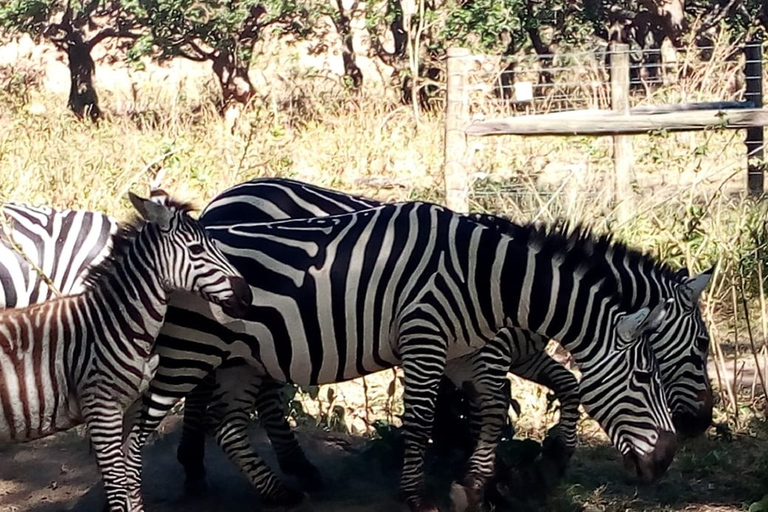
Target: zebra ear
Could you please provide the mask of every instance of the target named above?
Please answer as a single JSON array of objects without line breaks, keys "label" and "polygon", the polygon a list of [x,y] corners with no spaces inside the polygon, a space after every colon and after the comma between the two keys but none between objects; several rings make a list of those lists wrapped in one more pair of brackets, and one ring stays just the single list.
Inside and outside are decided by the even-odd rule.
[{"label": "zebra ear", "polygon": [[149,222],[157,223],[163,229],[169,229],[173,215],[173,211],[164,205],[153,200],[143,198],[129,191],[129,197],[132,204],[142,218]]},{"label": "zebra ear", "polygon": [[619,320],[617,327],[617,333],[620,339],[625,342],[630,343],[640,339],[643,335],[657,330],[671,307],[673,300],[669,299],[657,305],[652,309],[644,307],[633,313],[627,314]]},{"label": "zebra ear", "polygon": [[691,278],[690,278],[685,281],[683,289],[688,299],[693,303],[697,303],[701,295],[701,294],[708,285],[715,270],[715,265],[708,270]]}]

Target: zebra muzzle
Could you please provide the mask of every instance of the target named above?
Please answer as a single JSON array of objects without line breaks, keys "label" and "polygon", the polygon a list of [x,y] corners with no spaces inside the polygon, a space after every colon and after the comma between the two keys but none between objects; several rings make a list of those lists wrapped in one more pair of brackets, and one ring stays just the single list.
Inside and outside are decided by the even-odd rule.
[{"label": "zebra muzzle", "polygon": [[641,484],[650,484],[655,482],[662,477],[673,460],[677,447],[677,438],[674,432],[666,431],[660,431],[654,450],[647,454],[640,455],[633,451],[627,452],[624,456],[624,465],[626,470],[638,480]]},{"label": "zebra muzzle", "polygon": [[234,318],[245,318],[251,306],[253,297],[250,286],[244,278],[238,277],[228,277],[233,290],[233,295],[220,303],[222,310],[225,314]]}]

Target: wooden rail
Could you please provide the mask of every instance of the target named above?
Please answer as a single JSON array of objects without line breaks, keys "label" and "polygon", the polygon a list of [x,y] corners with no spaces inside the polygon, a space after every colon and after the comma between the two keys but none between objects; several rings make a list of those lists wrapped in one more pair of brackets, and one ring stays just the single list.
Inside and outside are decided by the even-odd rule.
[{"label": "wooden rail", "polygon": [[717,109],[678,111],[654,114],[619,113],[611,111],[586,110],[563,113],[526,116],[498,120],[480,121],[469,124],[465,128],[466,134],[474,136],[505,135],[542,136],[591,135],[596,136],[642,134],[657,131],[691,131],[711,129],[744,129],[754,127],[768,126],[768,109],[752,108],[748,109],[728,110]]},{"label": "wooden rail", "polygon": [[632,214],[634,195],[631,184],[632,162],[631,135],[641,135],[656,132],[669,132],[725,129],[734,130],[745,130],[747,154],[747,190],[751,196],[763,195],[765,169],[763,127],[768,125],[768,109],[763,108],[762,59],[761,39],[756,39],[745,46],[745,63],[744,74],[746,82],[745,101],[726,101],[637,107],[628,109],[627,91],[629,87],[628,50],[625,45],[614,44],[612,48],[611,65],[612,110],[583,110],[470,122],[467,87],[471,55],[466,49],[452,48],[448,50],[447,71],[445,154],[445,169],[446,199],[449,206],[459,211],[467,211],[469,201],[469,186],[467,174],[467,136],[517,135],[522,136],[613,136],[615,172],[613,186],[619,217],[626,217]]}]

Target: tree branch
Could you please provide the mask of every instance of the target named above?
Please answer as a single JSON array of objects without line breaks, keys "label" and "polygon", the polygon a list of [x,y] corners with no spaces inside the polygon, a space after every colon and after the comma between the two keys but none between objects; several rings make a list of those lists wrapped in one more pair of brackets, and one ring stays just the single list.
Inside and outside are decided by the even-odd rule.
[{"label": "tree branch", "polygon": [[141,35],[125,29],[119,30],[111,27],[102,30],[96,34],[89,40],[86,43],[91,50],[97,45],[106,39],[111,38],[119,38],[138,39]]},{"label": "tree branch", "polygon": [[195,41],[190,40],[185,43],[189,45],[192,50],[198,54],[197,56],[191,54],[179,47],[179,54],[183,57],[193,61],[202,62],[208,60],[213,60],[215,56],[215,52],[207,52],[202,49]]},{"label": "tree branch", "polygon": [[713,10],[708,14],[714,16],[706,21],[697,29],[697,35],[705,32],[717,25],[724,19],[733,8],[737,7],[742,3],[741,0],[730,0],[727,5],[722,7],[719,5],[715,5]]}]

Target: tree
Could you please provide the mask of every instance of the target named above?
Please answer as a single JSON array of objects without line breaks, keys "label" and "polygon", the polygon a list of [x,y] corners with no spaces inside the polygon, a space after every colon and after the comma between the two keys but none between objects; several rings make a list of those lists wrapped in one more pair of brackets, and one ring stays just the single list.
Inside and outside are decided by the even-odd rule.
[{"label": "tree", "polygon": [[[363,84],[363,74],[357,63],[352,28],[352,20],[356,14],[360,13],[360,0],[351,0],[349,7],[345,6],[343,0],[325,0],[319,7],[319,12],[326,15],[330,18],[335,29],[341,39],[341,49],[344,68],[344,76],[346,84],[352,91],[359,91]],[[318,32],[320,39],[324,38],[325,34]]]},{"label": "tree", "polygon": [[224,3],[219,0],[125,0],[126,6],[147,31],[130,52],[133,57],[148,54],[159,60],[181,57],[200,62],[209,61],[221,87],[222,97],[221,112],[225,114],[229,110],[247,104],[253,97],[256,91],[248,75],[255,44],[263,37],[265,30],[272,28],[301,37],[311,31],[313,10],[303,2],[288,0],[232,0]]},{"label": "tree", "polygon": [[36,40],[45,38],[52,42],[57,48],[67,54],[71,81],[68,106],[79,118],[87,118],[93,121],[98,120],[102,115],[98,102],[98,97],[93,85],[93,75],[95,66],[91,53],[97,45],[111,38],[137,38],[138,34],[134,29],[134,21],[125,11],[118,0],[69,0],[65,3],[58,0],[11,0],[0,7],[0,27],[11,33],[27,33]]}]

